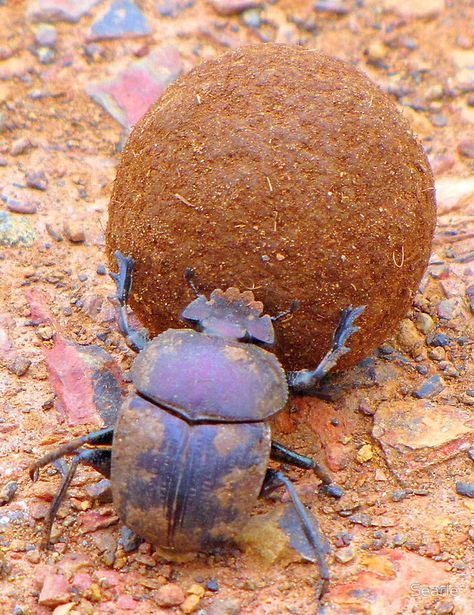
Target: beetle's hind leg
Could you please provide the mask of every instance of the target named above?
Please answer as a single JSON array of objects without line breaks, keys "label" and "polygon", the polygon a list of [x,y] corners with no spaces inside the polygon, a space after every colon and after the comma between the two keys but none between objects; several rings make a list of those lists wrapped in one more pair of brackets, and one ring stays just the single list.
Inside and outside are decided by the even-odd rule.
[{"label": "beetle's hind leg", "polygon": [[119,328],[125,339],[128,346],[134,351],[139,352],[143,349],[148,340],[140,333],[130,328],[127,315],[127,303],[132,288],[134,261],[131,256],[125,257],[120,251],[116,251],[115,256],[118,268],[118,273],[108,272],[116,284],[117,290],[117,298],[119,305]]},{"label": "beetle's hind leg", "polygon": [[321,481],[326,485],[332,484],[332,479],[327,469],[310,458],[299,454],[292,450],[273,440],[272,439],[270,456],[272,460],[282,463],[284,463],[307,470],[312,470]]},{"label": "beetle's hind leg", "polygon": [[266,473],[262,488],[260,495],[266,496],[281,485],[285,486],[291,498],[294,507],[298,515],[305,535],[309,543],[314,550],[317,559],[319,563],[321,582],[318,586],[316,591],[318,600],[326,593],[329,583],[329,571],[326,559],[326,555],[328,551],[328,543],[321,531],[318,523],[314,516],[310,520],[307,510],[300,500],[294,487],[291,481],[283,472],[271,469],[268,469]]},{"label": "beetle's hind leg", "polygon": [[57,492],[54,497],[46,518],[46,522],[44,530],[44,536],[40,545],[41,549],[48,549],[49,547],[52,528],[55,519],[60,506],[74,477],[79,464],[89,465],[103,474],[106,478],[110,478],[111,462],[111,449],[91,449],[80,451],[74,456]]},{"label": "beetle's hind leg", "polygon": [[351,350],[345,344],[349,337],[359,330],[358,326],[354,325],[354,321],[361,315],[366,306],[361,306],[354,308],[351,306],[343,310],[340,320],[333,337],[332,349],[327,353],[318,366],[312,370],[306,370],[292,371],[287,373],[287,378],[290,389],[301,392],[313,389],[319,382],[336,364],[339,358]]},{"label": "beetle's hind leg", "polygon": [[[39,475],[39,469],[66,455],[74,455],[68,470],[64,475],[60,486],[53,500],[47,516],[44,537],[40,547],[45,548],[49,546],[51,531],[57,512],[80,463],[91,466],[107,478],[110,478],[111,464],[111,447],[113,439],[113,428],[106,428],[72,440],[45,455],[30,466],[30,476],[35,482]],[[105,446],[106,448],[89,449],[81,450],[82,445],[90,445]]]}]

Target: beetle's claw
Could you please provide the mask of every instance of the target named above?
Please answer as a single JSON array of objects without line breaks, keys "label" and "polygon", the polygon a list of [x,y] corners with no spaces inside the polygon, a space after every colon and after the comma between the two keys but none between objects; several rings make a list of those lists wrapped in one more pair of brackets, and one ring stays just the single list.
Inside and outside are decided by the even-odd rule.
[{"label": "beetle's claw", "polygon": [[195,276],[195,269],[191,267],[186,267],[184,273],[185,280],[189,283]]},{"label": "beetle's claw", "polygon": [[34,482],[36,482],[38,480],[39,476],[39,469],[36,463],[30,466],[29,473],[30,479]]},{"label": "beetle's claw", "polygon": [[322,599],[323,597],[327,592],[329,588],[329,579],[323,578],[322,577],[318,583],[317,582],[316,589],[316,596],[318,601]]}]

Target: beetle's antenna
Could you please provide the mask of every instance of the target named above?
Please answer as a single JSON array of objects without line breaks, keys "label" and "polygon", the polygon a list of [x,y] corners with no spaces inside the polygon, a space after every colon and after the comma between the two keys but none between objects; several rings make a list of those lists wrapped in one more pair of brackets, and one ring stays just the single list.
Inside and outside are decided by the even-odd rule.
[{"label": "beetle's antenna", "polygon": [[185,270],[184,275],[186,282],[188,285],[190,287],[197,297],[201,296],[194,282],[195,276],[195,272],[194,268],[188,267],[186,267]]},{"label": "beetle's antenna", "polygon": [[296,300],[293,300],[290,305],[290,307],[286,310],[275,316],[272,316],[271,319],[274,322],[284,317],[297,311],[300,307],[300,302]]}]

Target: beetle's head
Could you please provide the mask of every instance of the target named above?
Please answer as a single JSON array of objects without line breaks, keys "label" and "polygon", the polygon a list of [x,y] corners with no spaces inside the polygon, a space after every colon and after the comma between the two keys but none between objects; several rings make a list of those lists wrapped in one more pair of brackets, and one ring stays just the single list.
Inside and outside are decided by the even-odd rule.
[{"label": "beetle's head", "polygon": [[198,330],[211,335],[262,344],[268,346],[274,344],[274,332],[272,320],[269,315],[262,315],[263,307],[262,302],[255,300],[253,293],[249,291],[240,292],[237,288],[231,287],[224,291],[217,289],[212,292],[209,300],[203,295],[199,294],[196,299],[189,304],[182,313],[181,318],[190,323]]}]

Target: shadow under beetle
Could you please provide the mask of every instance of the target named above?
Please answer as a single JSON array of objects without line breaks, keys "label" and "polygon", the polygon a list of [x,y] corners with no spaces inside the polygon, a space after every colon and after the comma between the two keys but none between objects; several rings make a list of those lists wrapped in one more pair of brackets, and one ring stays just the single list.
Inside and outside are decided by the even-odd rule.
[{"label": "shadow under beetle", "polygon": [[[132,378],[135,389],[123,402],[115,425],[72,440],[38,459],[30,468],[31,479],[36,480],[41,468],[65,455],[74,455],[51,506],[46,523],[44,546],[48,546],[55,516],[79,463],[89,465],[111,480],[113,502],[123,523],[144,539],[163,548],[178,551],[207,551],[232,540],[243,526],[260,495],[266,495],[282,484],[288,491],[307,540],[314,550],[320,567],[320,596],[326,590],[329,579],[325,540],[314,517],[310,518],[289,479],[280,471],[267,468],[269,459],[314,471],[331,493],[331,478],[321,466],[272,440],[268,420],[286,405],[289,390],[299,392],[313,389],[348,349],[344,343],[358,328],[353,324],[365,307],[344,309],[334,335],[332,348],[315,369],[285,373],[276,356],[267,350],[274,342],[273,322],[297,309],[297,302],[279,316],[262,315],[263,304],[255,300],[252,291],[241,292],[235,288],[213,290],[209,300],[196,289],[193,269],[186,269],[185,277],[196,297],[183,311],[181,318],[196,329],[169,329],[149,341],[129,328],[126,308],[132,282],[133,260],[116,251],[118,273],[110,273],[116,282],[119,307],[119,326],[130,347],[139,353],[132,364]],[[96,448],[82,448],[85,444]]]}]

